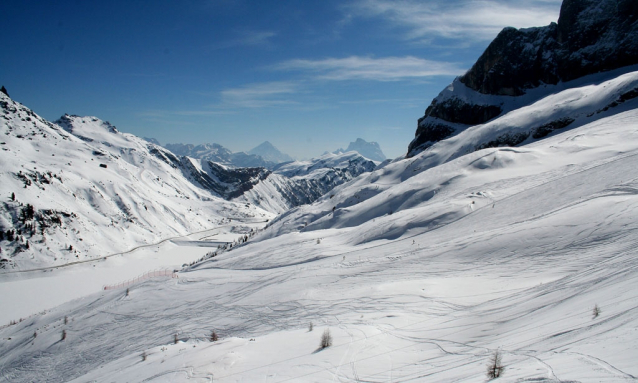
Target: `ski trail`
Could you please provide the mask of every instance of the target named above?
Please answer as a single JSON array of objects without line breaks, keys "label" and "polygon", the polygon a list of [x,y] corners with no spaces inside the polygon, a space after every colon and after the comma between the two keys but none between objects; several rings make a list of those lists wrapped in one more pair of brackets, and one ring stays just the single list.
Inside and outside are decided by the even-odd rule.
[{"label": "ski trail", "polygon": [[[347,329],[347,326],[343,325],[339,325],[339,328],[343,329],[350,337],[350,341],[348,345],[348,348],[344,353],[336,368],[335,372],[334,372],[332,381],[335,382],[340,381],[339,376],[340,368],[345,364],[344,362],[347,356],[352,348],[354,340],[353,334]],[[347,377],[345,378],[349,380]]]},{"label": "ski trail", "polygon": [[578,355],[582,358],[587,360],[591,363],[597,364],[604,369],[613,374],[621,376],[626,379],[638,380],[638,378],[615,367],[609,363],[599,358],[586,354],[575,352],[559,352],[562,354],[569,354]]}]

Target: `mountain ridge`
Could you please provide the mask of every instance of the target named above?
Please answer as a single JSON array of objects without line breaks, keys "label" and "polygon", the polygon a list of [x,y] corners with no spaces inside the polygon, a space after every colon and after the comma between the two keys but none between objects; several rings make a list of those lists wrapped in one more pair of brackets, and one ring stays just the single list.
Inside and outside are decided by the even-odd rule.
[{"label": "mountain ridge", "polygon": [[[435,143],[457,134],[468,127],[486,123],[514,109],[503,106],[504,96],[517,97],[530,103],[543,97],[543,87],[549,92],[557,86],[600,72],[606,72],[638,64],[638,3],[631,0],[565,0],[562,5],[558,22],[545,27],[518,29],[509,27],[502,30],[467,73],[459,77],[433,100],[419,120],[415,136],[408,148],[408,158],[427,149]],[[510,146],[520,144],[517,139],[502,143]],[[566,127],[565,122],[552,122],[554,127]]]}]

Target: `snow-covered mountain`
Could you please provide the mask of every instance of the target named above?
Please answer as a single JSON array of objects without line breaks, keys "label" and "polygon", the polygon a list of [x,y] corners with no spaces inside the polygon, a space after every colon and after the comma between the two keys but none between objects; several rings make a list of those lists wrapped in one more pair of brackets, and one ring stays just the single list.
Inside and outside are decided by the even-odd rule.
[{"label": "snow-covered mountain", "polygon": [[335,187],[353,179],[362,174],[374,170],[379,163],[368,159],[355,152],[349,152],[340,154],[328,154],[306,161],[297,161],[285,163],[276,166],[272,174],[235,200],[251,203],[271,212],[282,213],[294,207],[313,202],[327,193]]},{"label": "snow-covered mountain", "polygon": [[268,141],[266,141],[261,144],[246,153],[253,155],[257,155],[261,157],[265,160],[277,164],[285,162],[294,161],[294,159],[288,155],[280,151],[273,145]]},{"label": "snow-covered mountain", "polygon": [[64,116],[54,124],[43,119],[29,109],[0,93],[2,141],[0,145],[1,182],[0,229],[2,233],[0,261],[5,268],[28,268],[61,264],[99,257],[170,237],[208,228],[217,220],[232,215],[270,218],[271,214],[256,207],[226,201],[202,185],[201,172],[185,158],[180,159],[165,149],[129,134],[121,133],[112,125],[95,117]]},{"label": "snow-covered mountain", "polygon": [[[635,218],[638,213],[638,99],[600,113],[605,117],[518,148],[485,148],[433,167],[427,151],[358,177],[311,205],[291,210],[245,244],[179,273],[179,278],[148,280],[131,286],[129,295],[124,289],[90,295],[0,329],[1,380],[14,382],[47,381],[269,381],[369,381],[486,382],[485,370],[494,351],[499,350],[505,370],[500,382],[632,382],[638,374],[636,362],[638,279],[638,223]],[[583,100],[593,100],[604,86],[619,89],[628,78],[580,87]],[[574,105],[571,89],[544,103],[538,103],[524,115],[532,116],[561,102]],[[320,335],[329,328],[333,341],[331,347],[319,348]],[[213,329],[220,340],[210,341]],[[624,75],[636,79],[638,72]]]},{"label": "snow-covered mountain", "polygon": [[268,161],[256,154],[248,154],[244,152],[240,152],[234,153],[221,145],[214,143],[209,143],[197,145],[189,144],[181,144],[167,144],[163,146],[178,156],[184,156],[207,161],[211,161],[229,167],[262,167],[272,169],[278,162]]},{"label": "snow-covered mountain", "polygon": [[[407,160],[394,162],[334,189],[329,196],[324,196],[312,205],[294,209],[276,219],[270,232],[273,236],[296,230],[302,225],[307,230],[321,230],[329,228],[358,227],[375,221],[403,210],[411,211],[414,206],[425,203],[442,191],[441,187],[456,177],[463,177],[463,171],[457,174],[444,172],[442,165],[458,160],[475,161],[476,166],[490,168],[494,166],[500,167],[509,155],[521,151],[505,149],[494,157],[487,156],[483,150],[503,146],[503,140],[513,137],[523,137],[519,145],[531,144],[539,139],[533,137],[534,132],[543,133],[543,137],[552,131],[551,121],[571,120],[570,128],[593,125],[600,120],[608,121],[609,117],[638,109],[638,71],[629,71],[638,68],[630,67],[589,76],[553,87],[550,95],[508,113],[487,123],[466,128],[454,136],[435,143],[426,150]],[[444,179],[430,180],[425,184],[411,179],[430,170],[436,173],[442,172]],[[454,220],[457,214],[449,214],[447,206],[435,206],[434,213]],[[386,235],[388,229],[380,225],[378,229],[367,228],[368,237],[373,237],[369,233],[378,231],[380,235]],[[419,227],[423,218],[427,221],[432,218],[428,215],[424,215],[413,223]],[[606,127],[613,130],[613,124],[606,123]],[[436,223],[441,224],[441,218],[437,218]],[[398,233],[405,229],[398,227]]]},{"label": "snow-covered mountain", "polygon": [[350,142],[347,149],[338,149],[332,153],[338,154],[353,151],[357,152],[363,156],[374,161],[382,162],[386,160],[386,157],[381,150],[380,145],[376,142],[368,142],[358,137],[354,142]]},{"label": "snow-covered mountain", "polygon": [[[583,83],[575,80],[600,72],[606,72],[638,63],[638,4],[633,0],[565,0],[562,6],[558,23],[553,23],[546,27],[522,29],[505,28],[488,47],[485,52],[465,75],[458,78],[434,99],[419,122],[415,137],[408,147],[408,157],[428,148],[436,142],[455,135],[470,127],[485,123],[571,86],[578,87]],[[514,146],[544,137],[552,132],[572,125],[578,116],[563,115],[553,120],[548,119],[526,131],[502,136],[495,140],[476,142],[476,147],[505,145]],[[618,94],[619,100],[635,97],[634,93]]]},{"label": "snow-covered mountain", "polygon": [[6,136],[1,144],[2,178],[0,193],[5,197],[0,212],[0,264],[4,268],[29,268],[63,264],[85,260],[123,251],[136,246],[155,242],[170,236],[181,235],[212,226],[214,222],[232,215],[259,217],[265,219],[299,205],[313,202],[334,187],[374,168],[377,164],[354,153],[289,164],[274,173],[262,167],[240,168],[230,167],[208,160],[176,155],[165,148],[129,134],[121,133],[112,125],[95,117],[64,116],[54,123],[46,121],[27,108],[2,94],[3,130]]}]

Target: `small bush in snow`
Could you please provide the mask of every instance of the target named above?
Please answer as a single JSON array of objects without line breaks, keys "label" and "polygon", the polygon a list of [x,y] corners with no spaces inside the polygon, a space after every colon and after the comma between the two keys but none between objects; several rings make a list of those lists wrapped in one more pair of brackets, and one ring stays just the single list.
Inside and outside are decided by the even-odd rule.
[{"label": "small bush in snow", "polygon": [[141,356],[142,360],[142,361],[146,361],[147,357],[147,355],[145,351],[144,351]]},{"label": "small bush in snow", "polygon": [[310,322],[309,324],[308,331],[311,332],[313,331],[313,322]]},{"label": "small bush in snow", "polygon": [[321,348],[323,349],[331,346],[332,344],[332,337],[329,329],[326,329],[323,333],[321,338],[320,347]]},{"label": "small bush in snow", "polygon": [[500,351],[496,350],[490,359],[487,370],[487,376],[489,379],[493,379],[497,378],[501,376],[505,368],[502,364],[502,357]]},{"label": "small bush in snow", "polygon": [[601,310],[597,304],[596,304],[594,308],[593,307],[592,316],[593,316],[592,319],[595,319],[600,315],[601,311]]},{"label": "small bush in snow", "polygon": [[210,339],[211,342],[215,342],[218,341],[218,336],[216,332],[214,331],[212,331]]}]

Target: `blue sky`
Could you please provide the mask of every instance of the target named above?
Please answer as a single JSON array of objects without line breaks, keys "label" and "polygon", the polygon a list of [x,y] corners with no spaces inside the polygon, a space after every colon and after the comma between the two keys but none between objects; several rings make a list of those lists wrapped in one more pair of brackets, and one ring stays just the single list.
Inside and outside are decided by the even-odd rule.
[{"label": "blue sky", "polygon": [[296,158],[307,158],[346,146],[357,138],[378,142],[389,158],[404,154],[416,128],[417,121],[431,101],[455,76],[463,74],[504,26],[526,27],[547,25],[558,18],[561,0],[416,1],[412,0],[297,0],[255,1],[250,0],[118,1],[54,1],[6,0],[0,3],[3,43],[0,52],[0,80],[11,96],[51,121],[65,113],[97,116],[114,124],[122,131],[157,139],[164,143],[219,143],[234,151],[246,151],[266,140]]}]

